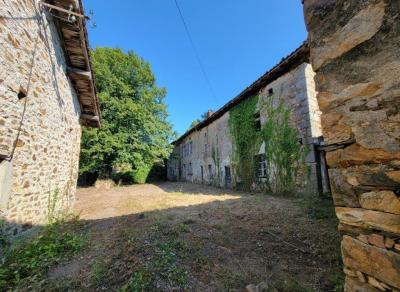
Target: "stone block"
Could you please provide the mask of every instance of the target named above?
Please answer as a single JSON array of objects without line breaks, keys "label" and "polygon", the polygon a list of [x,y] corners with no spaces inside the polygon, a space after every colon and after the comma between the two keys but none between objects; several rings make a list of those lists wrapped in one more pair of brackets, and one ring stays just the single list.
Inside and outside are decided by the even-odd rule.
[{"label": "stone block", "polygon": [[380,290],[378,290],[372,286],[366,283],[359,282],[356,278],[349,277],[347,276],[345,280],[345,286],[344,291],[347,292],[376,292]]},{"label": "stone block", "polygon": [[389,162],[394,159],[400,159],[400,152],[394,153],[387,152],[381,149],[367,149],[356,143],[343,149],[339,149],[335,151],[328,152],[326,156],[327,158],[327,162],[330,167],[347,167],[357,165],[368,164],[377,163],[375,164]]},{"label": "stone block", "polygon": [[365,244],[349,236],[344,236],[341,245],[344,265],[354,270],[360,271],[381,281],[399,289],[400,287],[400,255],[396,253]]},{"label": "stone block", "polygon": [[363,208],[373,210],[396,214],[400,214],[400,200],[397,196],[393,191],[375,191],[364,193],[360,195],[360,204]]},{"label": "stone block", "polygon": [[384,237],[382,235],[376,234],[372,234],[368,236],[368,243],[370,243],[372,245],[376,246],[380,248],[385,248],[385,244]]},{"label": "stone block", "polygon": [[332,191],[332,195],[334,200],[335,206],[357,207],[361,207],[357,196],[351,184],[349,184],[341,169],[329,169],[329,174],[331,185]]},{"label": "stone block", "polygon": [[341,222],[345,224],[362,228],[370,229],[374,229],[396,234],[400,234],[400,215],[398,215],[357,208],[335,207],[336,214],[338,218]]},{"label": "stone block", "polygon": [[390,249],[394,247],[395,243],[395,241],[394,240],[390,238],[386,238],[385,241],[385,247],[388,249]]},{"label": "stone block", "polygon": [[368,6],[359,12],[352,18],[346,24],[331,35],[325,38],[323,44],[313,49],[312,56],[313,69],[316,71],[325,64],[349,51],[358,45],[373,37],[379,30],[383,22],[385,11],[385,6],[384,1],[379,1],[377,4]]}]

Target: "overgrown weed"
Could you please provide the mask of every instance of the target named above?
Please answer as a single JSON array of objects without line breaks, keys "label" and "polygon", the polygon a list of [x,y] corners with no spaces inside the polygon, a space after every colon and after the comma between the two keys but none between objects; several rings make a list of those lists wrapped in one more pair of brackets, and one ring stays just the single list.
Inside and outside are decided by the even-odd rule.
[{"label": "overgrown weed", "polygon": [[100,259],[97,259],[92,263],[90,271],[90,278],[92,282],[96,284],[100,284],[105,276],[107,271],[107,267],[105,263]]},{"label": "overgrown weed", "polygon": [[0,267],[0,289],[8,290],[13,289],[20,284],[33,282],[41,280],[47,273],[50,267],[67,259],[83,248],[85,241],[85,236],[80,231],[81,224],[75,219],[71,221],[61,221],[53,223],[47,226],[34,238],[30,240],[22,242],[13,248],[8,250],[4,256],[4,260]]}]

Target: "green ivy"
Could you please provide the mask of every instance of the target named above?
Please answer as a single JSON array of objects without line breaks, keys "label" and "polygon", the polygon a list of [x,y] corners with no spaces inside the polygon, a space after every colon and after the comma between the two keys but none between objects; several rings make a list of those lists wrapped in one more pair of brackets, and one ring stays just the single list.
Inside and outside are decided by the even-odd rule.
[{"label": "green ivy", "polygon": [[[216,146],[214,147],[213,145],[212,150],[212,157],[214,164],[216,168],[216,177],[214,183],[216,185],[218,185],[220,182],[220,157],[218,149],[218,147]],[[216,144],[218,145],[218,140],[217,138]]]},{"label": "green ivy", "polygon": [[230,111],[229,123],[229,127],[233,145],[233,150],[231,161],[235,174],[240,179],[239,188],[250,189],[257,181],[258,164],[256,156],[262,143],[265,142],[265,159],[266,163],[267,177],[262,183],[258,182],[258,185],[263,187],[266,191],[280,193],[292,192],[304,176],[301,175],[307,172],[304,162],[307,152],[307,147],[301,145],[298,140],[299,136],[297,130],[290,125],[290,113],[281,99],[275,99],[273,95],[260,99],[259,107],[261,114],[267,118],[260,131],[257,130],[255,123],[255,116],[259,99],[257,95],[242,102]]},{"label": "green ivy", "polygon": [[256,160],[255,156],[261,144],[261,137],[255,126],[255,121],[254,116],[256,112],[258,97],[255,96],[243,101],[231,110],[229,114],[229,127],[233,145],[233,151],[231,159],[232,168],[233,168],[236,176],[241,179],[239,184],[238,182],[238,187],[246,189],[250,189],[257,177]]},{"label": "green ivy", "polygon": [[299,142],[299,134],[297,130],[290,125],[290,111],[285,105],[283,99],[275,99],[274,96],[267,96],[261,103],[260,107],[262,112],[267,118],[266,122],[263,124],[261,132],[262,139],[265,144],[265,157],[267,173],[267,179],[265,183],[267,191],[271,191],[277,193],[282,193],[293,192],[306,171],[305,163],[304,163],[308,150],[306,146],[302,146]]}]

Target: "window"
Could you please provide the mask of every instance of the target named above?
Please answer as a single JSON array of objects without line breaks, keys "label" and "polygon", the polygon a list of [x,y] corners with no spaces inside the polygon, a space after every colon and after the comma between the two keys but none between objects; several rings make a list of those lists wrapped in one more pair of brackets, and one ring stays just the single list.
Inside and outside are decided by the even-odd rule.
[{"label": "window", "polygon": [[183,176],[186,177],[186,166],[184,163],[183,168]]},{"label": "window", "polygon": [[189,163],[188,168],[188,176],[192,176],[193,175],[192,168],[192,163]]},{"label": "window", "polygon": [[269,88],[271,89],[268,89],[268,96],[272,96],[274,92],[273,93],[273,88]]},{"label": "window", "polygon": [[212,171],[212,165],[210,164],[209,163],[208,168],[209,179],[212,180],[213,176]]},{"label": "window", "polygon": [[208,151],[208,145],[206,142],[204,145],[204,152],[207,153]]},{"label": "window", "polygon": [[254,114],[255,128],[257,131],[261,131],[261,123],[260,112],[258,112]]},{"label": "window", "polygon": [[302,138],[298,138],[298,141],[300,145],[303,145],[303,139]]},{"label": "window", "polygon": [[193,152],[193,141],[190,141],[189,146],[189,154],[190,156]]},{"label": "window", "polygon": [[258,176],[259,178],[263,178],[267,176],[266,169],[265,154],[259,154],[261,155],[257,155],[258,169]]}]

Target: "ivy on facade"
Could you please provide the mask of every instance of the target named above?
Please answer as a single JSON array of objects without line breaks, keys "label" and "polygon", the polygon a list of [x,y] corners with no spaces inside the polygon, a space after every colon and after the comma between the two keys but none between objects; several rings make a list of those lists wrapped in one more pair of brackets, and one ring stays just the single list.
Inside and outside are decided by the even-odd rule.
[{"label": "ivy on facade", "polygon": [[[285,105],[283,100],[272,96],[260,98],[257,96],[252,97],[244,101],[230,111],[229,125],[233,146],[233,153],[231,159],[233,168],[238,181],[238,186],[245,189],[250,189],[260,185],[265,191],[271,192],[282,193],[292,192],[307,172],[307,169],[304,162],[307,154],[307,148],[299,143],[299,137],[297,129],[290,125],[290,111]],[[264,143],[265,147],[265,158],[266,178],[258,179],[258,166],[257,156],[260,146]],[[257,129],[255,118],[257,111],[257,107],[266,118],[265,122],[261,125],[261,129]]]}]

